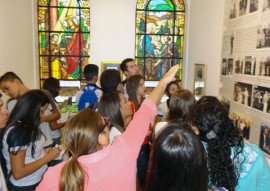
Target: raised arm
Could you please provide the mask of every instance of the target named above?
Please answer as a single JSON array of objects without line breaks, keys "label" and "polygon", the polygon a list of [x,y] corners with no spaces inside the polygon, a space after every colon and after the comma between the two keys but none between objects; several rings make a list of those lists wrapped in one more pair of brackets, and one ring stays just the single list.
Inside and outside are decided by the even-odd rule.
[{"label": "raised arm", "polygon": [[160,102],[166,88],[167,84],[174,80],[175,79],[175,75],[179,68],[179,65],[175,65],[168,71],[160,81],[157,86],[150,94],[148,97],[149,98],[157,104],[155,105],[159,105]]},{"label": "raised arm", "polygon": [[[139,152],[142,143],[148,131],[149,126],[150,124],[153,120],[157,113],[157,106],[159,103],[167,85],[167,84],[173,80],[175,75],[179,68],[178,64],[170,69],[168,73],[166,73],[162,80],[161,80],[157,86],[150,94],[147,99],[145,99],[138,111],[134,114],[134,116],[132,120],[127,127],[125,132],[121,135],[122,137],[126,142],[129,146],[134,155],[137,156]],[[117,141],[113,141],[116,142],[117,144]]]},{"label": "raised arm", "polygon": [[50,104],[50,107],[49,105],[51,112],[51,114],[50,115],[46,115],[41,117],[41,122],[47,122],[58,121],[56,120],[60,119],[61,115],[51,95],[47,90],[42,90],[43,93],[45,93],[49,100]]}]

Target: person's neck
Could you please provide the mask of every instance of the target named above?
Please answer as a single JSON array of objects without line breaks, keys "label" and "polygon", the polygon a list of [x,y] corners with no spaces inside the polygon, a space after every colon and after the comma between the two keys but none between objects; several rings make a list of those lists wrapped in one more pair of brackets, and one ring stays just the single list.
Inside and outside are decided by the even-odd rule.
[{"label": "person's neck", "polygon": [[29,88],[28,88],[24,85],[20,85],[19,93],[19,97],[20,97],[26,93],[26,92],[30,90]]},{"label": "person's neck", "polygon": [[142,100],[142,96],[138,95],[137,94],[137,99],[139,106],[141,104]]},{"label": "person's neck", "polygon": [[86,83],[90,84],[96,84],[96,81],[95,80],[91,80]]},{"label": "person's neck", "polygon": [[132,118],[132,116],[125,118],[124,120],[124,124],[125,130],[131,120]]}]

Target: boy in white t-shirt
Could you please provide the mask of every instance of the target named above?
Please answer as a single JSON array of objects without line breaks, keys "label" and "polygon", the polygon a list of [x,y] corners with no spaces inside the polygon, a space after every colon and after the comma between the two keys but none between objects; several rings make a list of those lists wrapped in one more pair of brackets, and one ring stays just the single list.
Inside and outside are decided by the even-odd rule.
[{"label": "boy in white t-shirt", "polygon": [[[13,72],[7,72],[1,76],[0,79],[0,87],[2,92],[12,98],[8,101],[7,105],[8,107],[8,111],[10,114],[16,104],[18,99],[23,95],[30,90],[30,89],[25,86],[20,78]],[[44,147],[52,147],[53,145],[53,141],[50,133],[50,127],[49,122],[52,122],[57,120],[61,117],[60,113],[55,104],[54,100],[49,91],[45,90],[42,90],[44,94],[48,97],[50,103],[46,112],[45,111],[46,115],[42,116],[40,120],[40,129],[45,136],[46,137],[46,141],[43,146]]]},{"label": "boy in white t-shirt", "polygon": [[[102,96],[102,92],[101,88],[96,85],[98,78],[99,69],[97,65],[91,64],[89,64],[85,66],[84,71],[84,76],[87,81],[87,86],[83,89],[77,92],[76,95],[76,101],[79,110],[89,107],[94,110],[96,109],[101,96]],[[95,94],[97,99],[92,104],[90,100],[89,101],[81,100],[81,99],[84,93],[84,90],[93,90]]]}]

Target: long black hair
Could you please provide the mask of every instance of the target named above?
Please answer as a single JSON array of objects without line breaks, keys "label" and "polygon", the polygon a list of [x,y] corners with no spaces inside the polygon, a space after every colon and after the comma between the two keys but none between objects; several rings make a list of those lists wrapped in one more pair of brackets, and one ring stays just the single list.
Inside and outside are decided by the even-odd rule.
[{"label": "long black hair", "polygon": [[[197,108],[195,109],[194,118],[195,123],[199,129],[201,138],[203,141],[207,142],[208,168],[209,169],[210,181],[213,185],[220,187],[224,187],[231,191],[235,190],[239,177],[239,170],[243,161],[240,161],[239,156],[243,151],[243,139],[240,135],[238,131],[235,130],[232,120],[229,117],[228,111],[223,105],[216,97],[210,96],[204,96],[197,102]],[[234,157],[235,158],[231,159],[231,154],[232,150],[234,153]]]},{"label": "long black hair", "polygon": [[40,138],[41,132],[39,128],[40,120],[40,108],[49,102],[48,97],[40,90],[30,90],[20,97],[17,102],[9,117],[9,119],[5,128],[4,132],[6,132],[9,128],[14,127],[8,135],[7,140],[9,147],[19,147],[19,149],[15,151],[9,151],[15,154],[20,150],[26,145],[30,145],[32,142],[31,154],[34,155],[35,146],[34,142]]},{"label": "long black hair", "polygon": [[163,191],[170,190],[174,191],[178,190],[201,191],[207,191],[208,183],[207,169],[205,152],[202,144],[200,140],[197,136],[192,130],[190,126],[184,123],[181,124],[177,123],[168,123],[155,140],[153,144],[153,148],[151,154],[149,169],[146,180],[146,184],[144,190],[150,191],[155,190]]},{"label": "long black hair", "polygon": [[123,120],[120,108],[121,107],[120,102],[120,98],[119,96],[120,92],[116,92],[118,91],[103,95],[100,100],[98,110],[101,115],[109,118],[112,125],[117,128],[120,132],[124,132],[124,120]]},{"label": "long black hair", "polygon": [[137,93],[137,91],[140,86],[140,81],[144,79],[143,78],[141,75],[133,75],[135,76],[131,76],[127,81],[126,86],[126,90],[128,94],[130,100],[134,103],[135,109],[136,112],[139,108],[141,104],[141,103],[138,102]]},{"label": "long black hair", "polygon": [[52,77],[45,79],[45,80],[43,84],[43,89],[48,90],[51,94],[53,98],[57,97],[59,93],[60,87],[60,81],[58,79]]}]

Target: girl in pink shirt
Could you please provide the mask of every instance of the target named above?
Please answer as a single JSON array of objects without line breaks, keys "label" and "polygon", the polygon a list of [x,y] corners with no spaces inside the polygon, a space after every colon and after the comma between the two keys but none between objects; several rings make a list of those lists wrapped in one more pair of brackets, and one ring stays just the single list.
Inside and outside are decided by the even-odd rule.
[{"label": "girl in pink shirt", "polygon": [[72,190],[76,191],[87,190],[102,190],[106,191],[111,190],[126,190],[131,191],[136,190],[136,162],[141,145],[146,135],[150,123],[154,118],[157,112],[156,105],[159,103],[167,84],[173,79],[180,66],[176,65],[166,74],[146,100],[142,104],[139,110],[135,114],[132,120],[127,127],[124,133],[116,137],[112,145],[109,145],[109,123],[105,120],[98,113],[88,109],[83,110],[69,121],[64,129],[64,144],[72,156],[69,160],[48,169],[44,176],[42,181],[36,190],[39,191],[48,191],[58,190],[63,191]]}]

